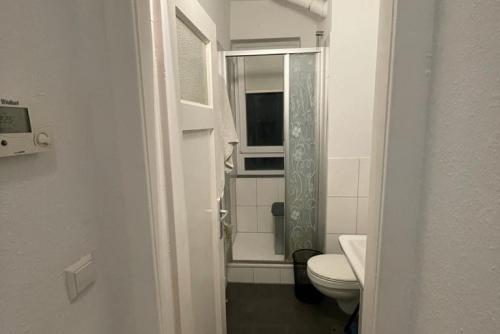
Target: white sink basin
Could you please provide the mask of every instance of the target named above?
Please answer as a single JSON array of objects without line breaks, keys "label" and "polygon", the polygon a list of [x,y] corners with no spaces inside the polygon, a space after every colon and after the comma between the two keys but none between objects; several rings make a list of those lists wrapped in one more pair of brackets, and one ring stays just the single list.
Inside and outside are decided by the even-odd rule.
[{"label": "white sink basin", "polygon": [[340,244],[344,252],[346,257],[352,268],[356,276],[362,287],[364,287],[365,268],[366,250],[366,245],[367,235],[340,235],[339,240]]}]

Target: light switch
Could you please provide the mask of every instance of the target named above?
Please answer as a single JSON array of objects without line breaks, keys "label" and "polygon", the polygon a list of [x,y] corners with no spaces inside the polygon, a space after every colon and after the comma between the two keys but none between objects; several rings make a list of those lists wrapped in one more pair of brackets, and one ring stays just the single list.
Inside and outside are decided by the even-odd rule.
[{"label": "light switch", "polygon": [[73,301],[77,299],[79,295],[95,282],[95,278],[96,274],[95,269],[95,265],[93,261],[92,254],[87,254],[78,261],[66,268],[65,271],[66,281],[69,299]]}]

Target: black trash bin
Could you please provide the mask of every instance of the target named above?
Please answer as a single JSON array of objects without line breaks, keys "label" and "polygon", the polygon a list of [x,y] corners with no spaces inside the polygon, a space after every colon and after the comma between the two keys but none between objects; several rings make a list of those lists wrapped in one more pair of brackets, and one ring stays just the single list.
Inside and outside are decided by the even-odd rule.
[{"label": "black trash bin", "polygon": [[296,251],[292,254],[294,265],[295,294],[296,298],[303,302],[313,304],[321,302],[324,296],[313,286],[307,274],[307,262],[311,257],[322,254],[322,253],[316,250],[308,249],[301,249]]}]

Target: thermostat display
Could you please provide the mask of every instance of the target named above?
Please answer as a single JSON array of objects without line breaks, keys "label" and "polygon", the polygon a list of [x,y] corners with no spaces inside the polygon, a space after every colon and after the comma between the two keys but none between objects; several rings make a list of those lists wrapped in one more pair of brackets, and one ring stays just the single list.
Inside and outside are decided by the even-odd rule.
[{"label": "thermostat display", "polygon": [[31,154],[46,151],[50,149],[52,145],[52,140],[49,128],[38,123],[36,116],[34,119],[30,114],[32,110],[24,106],[19,105],[18,101],[9,100],[5,99],[1,99],[0,110],[0,157],[4,157],[18,155]]},{"label": "thermostat display", "polygon": [[0,133],[28,133],[32,132],[31,127],[29,116],[27,108],[15,107],[6,107],[0,106]]}]

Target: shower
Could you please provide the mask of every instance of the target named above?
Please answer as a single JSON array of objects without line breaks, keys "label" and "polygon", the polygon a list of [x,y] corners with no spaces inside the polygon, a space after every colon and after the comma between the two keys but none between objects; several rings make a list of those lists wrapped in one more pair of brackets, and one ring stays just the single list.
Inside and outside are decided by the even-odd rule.
[{"label": "shower", "polygon": [[324,79],[322,75],[323,53],[322,48],[300,48],[294,49],[251,50],[231,51],[225,52],[227,87],[240,141],[236,151],[235,168],[230,176],[229,191],[232,230],[227,241],[231,250],[231,264],[266,265],[271,266],[289,263],[294,250],[306,248],[322,250],[324,237],[325,205],[322,200],[326,185],[325,177],[326,153],[326,119],[323,99]]}]

